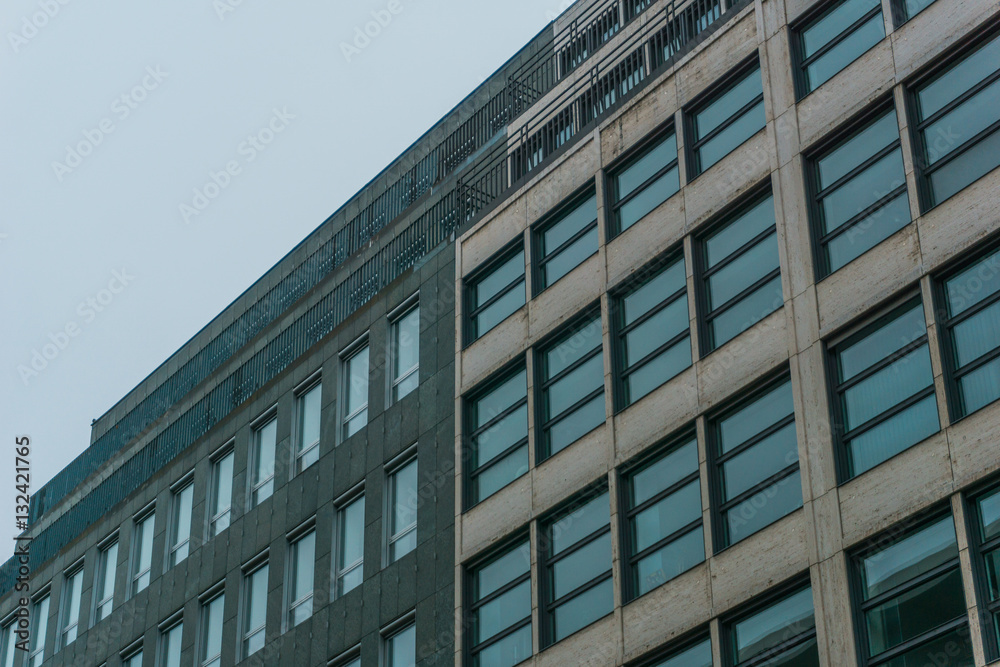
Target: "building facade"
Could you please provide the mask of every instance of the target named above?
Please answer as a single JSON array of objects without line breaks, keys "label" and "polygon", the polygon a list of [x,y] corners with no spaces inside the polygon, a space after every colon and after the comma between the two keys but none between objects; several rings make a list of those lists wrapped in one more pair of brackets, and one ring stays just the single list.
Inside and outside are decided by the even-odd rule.
[{"label": "building facade", "polygon": [[[241,665],[427,666],[431,665],[826,666],[984,666],[1000,660],[1000,219],[995,211],[1000,177],[1000,6],[984,0],[582,0],[570,8],[94,425],[90,448],[31,498],[31,591],[17,593],[17,560],[0,567],[0,665],[214,666]],[[17,650],[20,597],[31,614],[27,651]]]}]

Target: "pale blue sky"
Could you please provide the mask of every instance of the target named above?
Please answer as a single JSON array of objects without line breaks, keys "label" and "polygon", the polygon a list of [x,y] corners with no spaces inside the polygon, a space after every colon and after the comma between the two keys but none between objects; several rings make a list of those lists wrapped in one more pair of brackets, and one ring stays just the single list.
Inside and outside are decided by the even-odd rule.
[{"label": "pale blue sky", "polygon": [[[0,468],[0,539],[14,536],[14,440],[18,434],[32,437],[33,492],[89,445],[91,420],[106,411],[507,59],[570,3],[565,0],[395,0],[401,9],[363,50],[346,59],[342,45],[391,0],[268,2],[261,0],[203,0],[175,3],[116,0],[7,0],[0,8],[4,39],[0,47],[0,210],[0,308],[3,314],[0,384]],[[195,194],[232,160],[239,170],[197,216],[180,205],[195,206]],[[33,351],[50,353],[45,368],[31,375]],[[246,142],[264,129],[268,145]],[[0,560],[13,552],[9,540],[0,549]]]}]

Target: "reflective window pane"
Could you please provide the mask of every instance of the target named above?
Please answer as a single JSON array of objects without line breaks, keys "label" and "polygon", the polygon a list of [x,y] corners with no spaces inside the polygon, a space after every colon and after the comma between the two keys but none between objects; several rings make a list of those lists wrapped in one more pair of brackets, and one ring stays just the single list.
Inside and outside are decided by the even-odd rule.
[{"label": "reflective window pane", "polygon": [[222,641],[222,632],[224,616],[225,595],[218,595],[202,605],[201,610],[201,630],[199,654],[199,664],[203,667],[218,667],[221,663]]},{"label": "reflective window pane", "polygon": [[182,561],[187,557],[189,550],[194,489],[193,483],[189,483],[182,489],[173,493],[172,504],[172,510],[170,530],[170,551],[167,565],[172,566]]},{"label": "reflective window pane", "polygon": [[389,562],[397,560],[416,548],[417,510],[419,503],[418,491],[417,460],[414,459],[394,472],[389,477],[390,503],[389,528]]},{"label": "reflective window pane", "polygon": [[469,439],[472,455],[469,462],[470,474],[470,502],[475,504],[527,472],[528,468],[527,453],[528,419],[526,371],[520,370],[481,393],[475,394],[467,405],[472,429]]},{"label": "reflective window pane", "polygon": [[133,528],[132,555],[132,576],[131,595],[135,595],[146,588],[150,581],[150,571],[152,560],[153,536],[154,532],[155,514],[150,514],[135,523]]},{"label": "reflective window pane", "polygon": [[179,623],[162,632],[160,639],[161,643],[160,654],[160,659],[157,664],[166,667],[181,667],[181,654],[182,644],[183,624]]},{"label": "reflective window pane", "polygon": [[[880,0],[842,0],[829,10],[798,29],[803,73],[803,94],[810,92],[842,70],[885,37]],[[865,16],[870,18],[859,24]]]},{"label": "reflective window pane", "polygon": [[484,334],[525,304],[525,262],[523,249],[519,249],[495,268],[473,280],[469,288],[471,296],[471,338],[475,339]]},{"label": "reflective window pane", "polygon": [[315,553],[315,531],[311,531],[291,544],[288,580],[289,626],[293,627],[311,616],[312,612],[312,600],[314,588]]},{"label": "reflective window pane", "polygon": [[612,200],[615,232],[620,233],[630,227],[679,190],[679,180],[677,166],[677,149],[675,133],[672,131],[647,148],[643,149],[642,153],[629,161],[610,175],[612,186]]},{"label": "reflective window pane", "polygon": [[210,537],[217,535],[229,526],[232,500],[233,466],[235,454],[231,451],[213,463],[212,484],[212,496],[210,508]]},{"label": "reflective window pane", "polygon": [[711,643],[710,639],[706,639],[690,647],[679,651],[673,655],[655,663],[652,667],[713,667]]},{"label": "reflective window pane", "polygon": [[109,616],[113,608],[119,544],[117,540],[101,550],[95,580],[95,623]]},{"label": "reflective window pane", "polygon": [[296,438],[296,471],[298,472],[318,461],[321,417],[321,404],[322,384],[317,384],[297,398],[297,412],[298,418]]},{"label": "reflective window pane", "polygon": [[[510,667],[529,657],[531,653],[531,609],[530,548],[526,541],[518,544],[471,572],[472,589],[471,622],[472,629],[470,643],[473,664],[494,667]],[[494,639],[507,631],[512,633],[500,640]]]},{"label": "reflective window pane", "polygon": [[694,133],[695,175],[709,168],[765,126],[762,82],[758,64],[729,87],[706,102],[704,106],[692,114]]},{"label": "reflective window pane", "polygon": [[337,595],[345,594],[362,583],[363,579],[364,533],[364,496],[361,496],[342,508],[338,510],[337,557]]},{"label": "reflective window pane", "polygon": [[541,400],[543,408],[543,429],[545,436],[544,456],[555,454],[605,421],[601,323],[599,318],[578,327],[540,353],[542,368],[542,383]]},{"label": "reflective window pane", "polygon": [[243,658],[248,657],[263,647],[265,638],[267,594],[269,566],[266,564],[245,576],[244,585],[243,626],[242,633]]},{"label": "reflective window pane", "polygon": [[[815,622],[811,587],[807,587],[782,599],[744,619],[732,624],[731,629],[737,662],[742,662],[771,649],[799,635],[815,630]],[[768,664],[791,664],[778,662]]]},{"label": "reflective window pane", "polygon": [[582,201],[573,205],[568,211],[559,213],[557,218],[544,223],[537,235],[539,247],[540,289],[551,285],[596,252],[598,244],[596,195],[592,195]]},{"label": "reflective window pane", "polygon": [[386,653],[387,663],[386,667],[415,667],[416,663],[416,639],[415,624],[410,626],[394,635],[386,640]]},{"label": "reflective window pane", "polygon": [[277,419],[272,419],[265,424],[255,429],[253,437],[254,447],[252,454],[251,495],[251,506],[256,506],[271,496],[273,489],[277,427]]},{"label": "reflective window pane", "polygon": [[349,437],[357,432],[367,424],[367,413],[369,386],[369,348],[367,343],[345,361],[344,378],[344,438]]}]

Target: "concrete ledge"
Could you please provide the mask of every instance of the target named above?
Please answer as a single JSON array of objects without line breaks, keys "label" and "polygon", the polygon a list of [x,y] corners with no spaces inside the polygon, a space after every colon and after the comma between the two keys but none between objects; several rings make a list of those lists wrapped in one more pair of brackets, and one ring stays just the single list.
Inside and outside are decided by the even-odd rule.
[{"label": "concrete ledge", "polygon": [[705,562],[680,575],[674,579],[640,597],[622,608],[624,635],[623,640],[625,661],[632,660],[709,621],[712,604],[711,595],[711,579],[708,563]]}]

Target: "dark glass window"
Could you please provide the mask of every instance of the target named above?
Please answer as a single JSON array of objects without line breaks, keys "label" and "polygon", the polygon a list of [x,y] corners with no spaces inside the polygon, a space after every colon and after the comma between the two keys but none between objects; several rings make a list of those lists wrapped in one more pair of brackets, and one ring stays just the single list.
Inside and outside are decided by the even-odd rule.
[{"label": "dark glass window", "polygon": [[752,136],[765,127],[764,97],[759,63],[754,62],[750,68],[740,71],[727,86],[690,113],[690,119],[692,167],[688,180],[708,169]]},{"label": "dark glass window", "polygon": [[561,640],[613,611],[612,554],[609,495],[606,490],[582,500],[543,525],[540,551],[542,575],[542,616],[545,626],[542,635],[542,645],[546,646]]},{"label": "dark glass window", "polygon": [[472,505],[482,500],[527,472],[529,467],[528,440],[528,417],[526,371],[522,369],[497,381],[484,390],[478,392],[467,402],[470,455],[468,459],[468,504]]},{"label": "dark glass window", "polygon": [[925,210],[942,202],[1000,165],[1000,34],[929,80],[918,84],[913,90],[912,97],[916,120],[914,127],[918,147],[917,151],[923,189]]},{"label": "dark glass window", "polygon": [[633,598],[641,595],[704,561],[704,540],[697,440],[693,434],[651,458],[647,458],[623,473],[625,501],[625,533],[624,540],[627,562],[627,598]]},{"label": "dark glass window", "polygon": [[820,256],[818,271],[821,277],[839,269],[909,223],[911,219],[897,119],[894,109],[890,109],[866,122],[849,136],[810,159],[810,183]]},{"label": "dark glass window", "polygon": [[783,300],[780,275],[779,254],[772,195],[769,190],[724,219],[721,227],[714,227],[710,233],[700,239],[699,272],[701,276],[701,299],[705,325],[704,333],[706,353],[730,340],[782,306]]},{"label": "dark glass window", "polygon": [[511,667],[532,656],[532,643],[530,553],[528,541],[524,540],[475,568],[470,574],[469,582],[470,592],[468,643],[472,665],[476,667]]},{"label": "dark glass window", "polygon": [[946,305],[945,316],[942,323],[945,354],[953,388],[952,410],[956,419],[963,417],[1000,398],[1000,251],[994,251],[985,257],[963,268],[953,275],[944,279],[941,291]]},{"label": "dark glass window", "polygon": [[523,248],[519,246],[467,280],[469,318],[468,341],[472,341],[483,335],[520,308],[525,304],[525,265]]},{"label": "dark glass window", "polygon": [[748,402],[724,413],[710,422],[714,478],[720,501],[719,541],[722,547],[735,543],[767,526],[802,506],[803,502],[799,464],[791,380],[785,377],[776,383],[766,387]]},{"label": "dark glass window", "polygon": [[626,230],[678,191],[679,185],[677,146],[675,132],[671,129],[610,173],[608,180],[612,205],[612,236]]},{"label": "dark glass window", "polygon": [[858,555],[854,559],[859,597],[857,605],[859,640],[865,665],[921,665],[931,662],[930,657],[950,645],[948,665],[955,667],[972,667],[974,663],[953,518],[948,514],[922,527],[899,536],[887,536],[879,540],[877,548]]},{"label": "dark glass window", "polygon": [[803,97],[842,70],[885,37],[885,30],[880,0],[840,0],[818,16],[796,29],[799,66],[800,70],[798,78],[799,97]]},{"label": "dark glass window", "polygon": [[538,284],[535,289],[536,293],[554,283],[598,251],[597,209],[596,195],[592,192],[561,209],[539,225],[535,233],[537,252],[537,266]]},{"label": "dark glass window", "polygon": [[691,365],[690,326],[686,278],[683,255],[660,263],[646,272],[655,274],[631,283],[615,297],[613,319],[617,333],[618,407],[624,408],[647,394]]},{"label": "dark glass window", "polygon": [[923,308],[918,297],[899,307],[833,347],[833,357],[836,389],[834,405],[840,440],[845,451],[844,464],[847,478],[863,473],[938,431],[939,423]]},{"label": "dark glass window", "polygon": [[914,16],[933,3],[936,0],[893,0],[893,13],[896,26],[901,25]]},{"label": "dark glass window", "polygon": [[636,17],[653,4],[654,0],[625,0],[624,4],[625,14],[625,21],[627,22]]},{"label": "dark glass window", "polygon": [[977,572],[980,594],[985,609],[982,626],[987,654],[995,659],[1000,650],[1000,486],[995,486],[972,498],[970,505],[973,529],[970,541],[979,557],[973,569]]},{"label": "dark glass window", "polygon": [[734,667],[764,666],[771,667],[820,667],[811,585],[768,602],[732,620],[723,623],[723,649],[727,665]]},{"label": "dark glass window", "polygon": [[641,664],[645,667],[714,667],[710,637],[704,637],[692,642],[686,642],[684,647],[673,650],[668,650],[665,655]]},{"label": "dark glass window", "polygon": [[602,349],[602,329],[600,317],[596,317],[570,331],[539,352],[538,361],[542,383],[540,407],[543,445],[539,453],[540,459],[557,453],[605,421],[604,372]]}]

